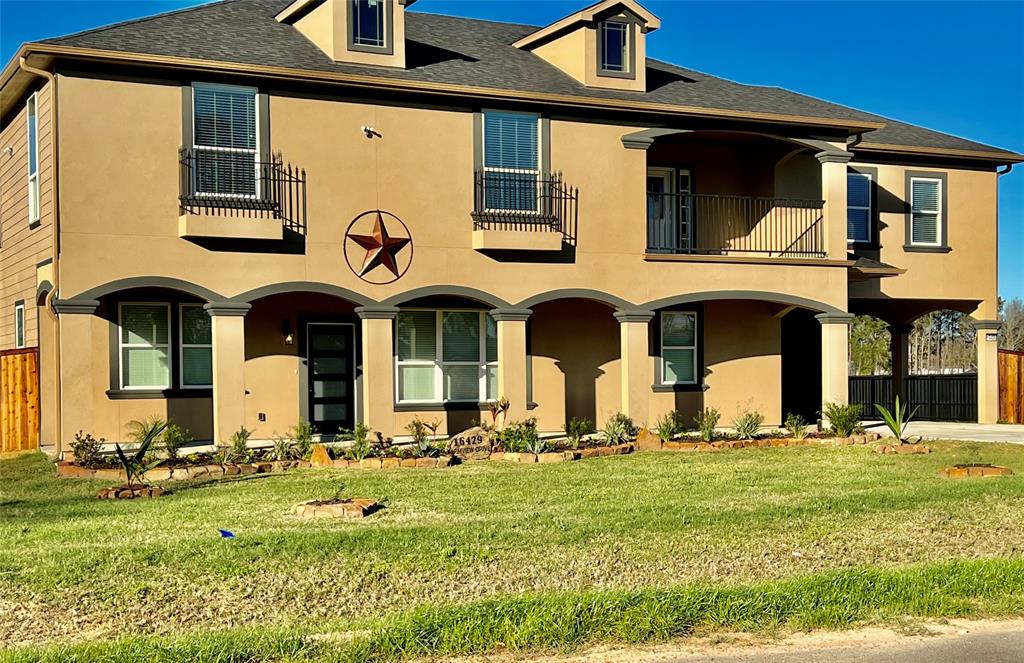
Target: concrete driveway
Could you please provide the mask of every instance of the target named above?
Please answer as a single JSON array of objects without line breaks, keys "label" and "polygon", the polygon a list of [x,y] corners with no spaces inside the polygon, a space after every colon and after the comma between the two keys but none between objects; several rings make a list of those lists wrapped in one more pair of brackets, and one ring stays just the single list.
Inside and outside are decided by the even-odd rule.
[{"label": "concrete driveway", "polygon": [[[945,439],[990,442],[1003,442],[1019,444],[1024,444],[1024,425],[996,424],[980,424],[945,422],[911,422],[908,427],[908,436],[919,436],[926,440]],[[866,431],[877,432],[884,436],[888,435],[888,430],[881,421],[863,423]]]}]

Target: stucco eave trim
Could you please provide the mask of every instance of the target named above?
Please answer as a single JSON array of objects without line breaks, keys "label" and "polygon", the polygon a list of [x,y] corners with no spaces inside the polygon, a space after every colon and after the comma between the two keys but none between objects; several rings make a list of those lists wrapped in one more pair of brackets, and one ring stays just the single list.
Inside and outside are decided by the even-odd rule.
[{"label": "stucco eave trim", "polygon": [[645,309],[656,310],[678,305],[719,300],[747,300],[771,302],[798,306],[804,308],[824,314],[832,314],[849,315],[845,311],[827,303],[789,294],[765,291],[741,290],[720,290],[718,291],[707,291],[680,295],[654,300],[641,306]]},{"label": "stucco eave trim", "polygon": [[852,260],[836,260],[824,258],[796,258],[774,257],[740,256],[689,254],[654,254],[648,253],[644,255],[644,260],[650,262],[692,262],[776,265],[803,266],[838,267],[849,268],[856,263]]},{"label": "stucco eave trim", "polygon": [[970,150],[950,148],[913,146],[882,143],[875,143],[864,141],[851,148],[856,152],[864,151],[869,152],[891,152],[929,156],[941,156],[960,157],[973,159],[994,161],[998,164],[1007,164],[1024,163],[1024,155],[1012,152],[1000,151]]},{"label": "stucco eave trim", "polygon": [[[885,122],[832,118],[691,106],[610,98],[582,97],[576,95],[532,92],[516,90],[399,79],[386,77],[310,70],[222,61],[66,46],[54,44],[27,43],[13,59],[31,54],[92,60],[144,64],[196,71],[257,75],[297,81],[342,84],[376,90],[394,90],[427,93],[439,93],[465,97],[525,101],[630,112],[635,111],[686,116],[728,118],[783,124],[797,124],[857,130],[882,129]],[[10,71],[5,70],[0,89],[5,87],[16,66]]]}]

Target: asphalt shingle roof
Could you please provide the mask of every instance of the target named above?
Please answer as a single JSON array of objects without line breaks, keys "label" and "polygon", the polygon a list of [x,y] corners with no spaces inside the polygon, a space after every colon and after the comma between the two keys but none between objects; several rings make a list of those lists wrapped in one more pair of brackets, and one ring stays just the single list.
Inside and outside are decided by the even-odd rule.
[{"label": "asphalt shingle roof", "polygon": [[881,117],[775,87],[745,85],[649,58],[647,64],[648,91],[644,94],[588,88],[530,52],[515,48],[511,44],[538,27],[413,12],[406,13],[406,69],[399,69],[335,62],[292,26],[276,22],[275,15],[290,3],[286,0],[227,0],[47,40],[43,43],[108,50],[381,77],[416,81],[628,101],[642,101],[702,108],[797,115],[836,120],[885,121],[887,127],[865,134],[865,141],[911,146],[991,151],[1004,151],[990,146]]}]

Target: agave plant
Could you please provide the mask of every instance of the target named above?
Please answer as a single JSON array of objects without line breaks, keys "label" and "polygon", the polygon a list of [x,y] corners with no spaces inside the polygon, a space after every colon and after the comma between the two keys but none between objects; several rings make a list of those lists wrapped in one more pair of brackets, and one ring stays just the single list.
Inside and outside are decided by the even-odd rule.
[{"label": "agave plant", "polygon": [[150,448],[163,432],[167,424],[159,423],[146,431],[133,455],[128,456],[119,444],[115,445],[117,457],[124,470],[129,488],[133,486],[136,480],[144,477],[146,473],[162,463],[163,458],[147,464],[146,457]]},{"label": "agave plant", "polygon": [[894,438],[898,440],[900,444],[911,444],[919,440],[919,437],[912,441],[905,433],[907,427],[916,411],[916,407],[908,416],[905,402],[901,403],[898,394],[895,399],[895,406],[893,411],[891,412],[883,406],[875,403],[875,406]]}]

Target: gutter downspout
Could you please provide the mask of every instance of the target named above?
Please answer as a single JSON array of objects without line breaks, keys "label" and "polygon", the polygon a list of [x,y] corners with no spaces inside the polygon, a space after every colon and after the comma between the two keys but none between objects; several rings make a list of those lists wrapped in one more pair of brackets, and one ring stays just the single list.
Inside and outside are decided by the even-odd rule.
[{"label": "gutter downspout", "polygon": [[1012,169],[1014,164],[1010,163],[1004,166],[1005,170],[999,169],[996,170],[997,177],[1008,174]]},{"label": "gutter downspout", "polygon": [[59,140],[58,121],[58,93],[56,76],[51,72],[30,66],[27,62],[27,54],[19,58],[19,66],[23,71],[47,79],[51,89],[50,119],[51,123],[51,143],[53,218],[52,247],[53,271],[53,287],[47,298],[46,309],[54,323],[54,346],[53,351],[54,367],[53,382],[55,413],[54,429],[56,454],[59,461],[63,454],[63,440],[61,426],[61,342],[59,315],[52,308],[59,292],[60,282],[59,256],[60,250],[60,213],[58,147]]}]

